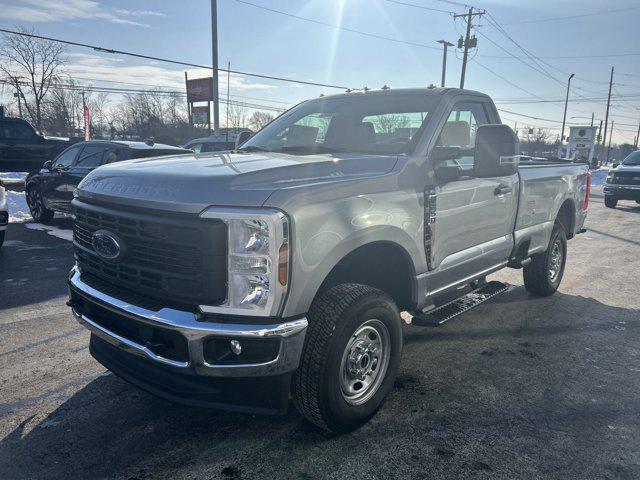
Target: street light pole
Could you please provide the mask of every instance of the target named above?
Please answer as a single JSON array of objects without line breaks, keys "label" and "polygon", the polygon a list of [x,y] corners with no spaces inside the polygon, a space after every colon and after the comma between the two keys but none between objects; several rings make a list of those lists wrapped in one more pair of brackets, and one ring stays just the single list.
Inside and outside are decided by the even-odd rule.
[{"label": "street light pole", "polygon": [[442,72],[441,83],[441,87],[445,87],[446,70],[447,58],[447,51],[448,47],[455,45],[445,40],[439,40],[436,42],[442,44],[444,48],[443,53]]},{"label": "street light pole", "polygon": [[558,156],[560,156],[560,152],[563,144],[566,119],[569,95],[571,79],[576,75],[572,73],[569,77],[568,79],[566,95],[564,111],[562,126],[560,142],[558,154]]},{"label": "street light pole", "polygon": [[212,44],[212,65],[213,99],[214,129],[214,133],[217,134],[220,126],[219,121],[219,102],[218,79],[218,50],[217,27],[217,0],[211,0],[211,22]]}]

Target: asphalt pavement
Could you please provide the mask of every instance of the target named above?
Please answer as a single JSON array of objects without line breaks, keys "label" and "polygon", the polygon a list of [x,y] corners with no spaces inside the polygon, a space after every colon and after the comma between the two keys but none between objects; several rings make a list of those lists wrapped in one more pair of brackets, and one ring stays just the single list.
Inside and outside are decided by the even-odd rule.
[{"label": "asphalt pavement", "polygon": [[106,371],[88,352],[89,334],[74,321],[66,305],[66,276],[74,260],[71,245],[64,235],[72,226],[69,218],[56,219],[54,232],[34,228],[22,223],[9,225],[6,245],[0,251],[0,479],[343,479],[428,479],[478,478],[497,479],[640,479],[640,205],[624,201],[614,210],[604,208],[601,188],[594,188],[586,232],[569,242],[569,258],[562,285],[554,296],[542,299],[530,296],[522,286],[521,270],[505,270],[492,277],[515,285],[507,292],[438,328],[406,326],[402,367],[395,388],[377,415],[361,429],[341,437],[323,434],[310,425],[291,407],[285,416],[269,417],[196,409],[174,405],[143,392]]}]

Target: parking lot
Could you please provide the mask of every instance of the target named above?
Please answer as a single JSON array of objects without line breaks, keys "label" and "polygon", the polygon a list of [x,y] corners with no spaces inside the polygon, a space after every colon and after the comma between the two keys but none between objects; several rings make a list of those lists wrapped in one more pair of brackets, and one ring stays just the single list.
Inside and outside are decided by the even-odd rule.
[{"label": "parking lot", "polygon": [[195,409],[173,405],[142,392],[109,373],[88,355],[88,333],[72,319],[66,301],[66,275],[73,262],[69,218],[57,218],[49,231],[27,224],[11,224],[0,258],[0,478],[12,479],[121,478],[125,479],[230,478],[521,478],[640,479],[640,205],[622,201],[616,210],[604,209],[601,188],[594,188],[586,232],[570,242],[567,269],[559,293],[544,299],[531,297],[522,288],[521,271],[507,270],[494,277],[514,284],[514,288],[437,329],[407,326],[401,371],[394,390],[373,420],[357,431],[343,436],[326,436],[312,427],[291,407],[285,417],[265,417]]}]

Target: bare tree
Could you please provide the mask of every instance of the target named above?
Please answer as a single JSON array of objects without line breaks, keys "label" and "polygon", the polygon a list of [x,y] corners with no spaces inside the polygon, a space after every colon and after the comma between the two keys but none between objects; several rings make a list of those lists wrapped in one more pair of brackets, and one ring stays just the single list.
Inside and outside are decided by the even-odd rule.
[{"label": "bare tree", "polygon": [[275,118],[274,115],[266,112],[258,111],[254,111],[252,115],[249,117],[248,122],[249,127],[256,131],[260,130]]},{"label": "bare tree", "polygon": [[248,121],[248,114],[247,110],[245,106],[240,104],[231,104],[228,108],[228,121],[229,125],[226,126],[229,128],[246,128]]},{"label": "bare tree", "polygon": [[[42,128],[42,112],[43,102],[48,92],[59,76],[66,61],[64,56],[65,50],[61,44],[47,40],[25,36],[6,34],[0,46],[0,70],[5,80],[15,86],[20,97],[23,101],[28,115],[38,130]],[[22,33],[32,34],[36,31],[18,27]]]},{"label": "bare tree", "polygon": [[403,115],[387,114],[389,115],[381,115],[375,120],[376,130],[381,133],[392,133],[396,132],[399,128],[407,128],[410,124],[410,120],[407,116]]}]

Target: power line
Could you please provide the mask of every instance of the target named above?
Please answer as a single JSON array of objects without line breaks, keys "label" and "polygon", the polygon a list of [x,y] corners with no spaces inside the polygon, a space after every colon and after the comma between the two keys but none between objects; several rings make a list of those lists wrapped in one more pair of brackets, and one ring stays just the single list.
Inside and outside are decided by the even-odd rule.
[{"label": "power line", "polygon": [[633,7],[622,8],[616,9],[611,9],[604,11],[572,15],[568,16],[564,16],[545,18],[544,19],[516,21],[516,22],[503,23],[503,25],[514,25],[536,23],[569,19],[579,18],[593,16],[599,16],[605,14],[615,13],[625,11],[640,9],[640,6],[635,6]]},{"label": "power line", "polygon": [[[108,48],[77,42],[59,39],[51,37],[16,31],[0,28],[0,32],[8,34],[16,35],[44,40],[75,46],[92,49],[99,52],[123,55],[139,58],[192,67],[213,70],[211,66],[192,63],[130,52]],[[228,69],[218,68],[217,72],[228,72],[233,74],[300,84],[345,90],[351,89],[349,87],[294,79]]]},{"label": "power line", "polygon": [[253,3],[243,0],[236,0],[236,2],[269,12],[312,23],[361,35],[369,37],[402,44],[430,49],[440,50],[438,47],[414,42],[411,42],[395,38],[379,35],[374,33],[366,32],[317,20],[300,16]]},{"label": "power line", "polygon": [[390,3],[393,3],[405,6],[417,8],[425,10],[439,12],[441,13],[454,14],[455,12],[425,6],[401,1],[397,0],[384,0]]}]

